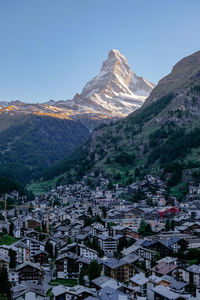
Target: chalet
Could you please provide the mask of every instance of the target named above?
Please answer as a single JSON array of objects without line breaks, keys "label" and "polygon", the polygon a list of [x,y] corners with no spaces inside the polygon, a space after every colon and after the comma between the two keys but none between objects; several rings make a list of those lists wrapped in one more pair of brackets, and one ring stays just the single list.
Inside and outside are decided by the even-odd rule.
[{"label": "chalet", "polygon": [[193,234],[195,230],[200,230],[200,223],[198,222],[193,223],[187,222],[183,224],[181,225],[183,226],[179,227],[179,231],[182,233],[189,234]]},{"label": "chalet", "polygon": [[171,263],[166,263],[162,261],[159,263],[151,269],[153,275],[159,276],[168,275],[175,275],[176,273],[176,269],[177,271],[178,266],[172,263],[170,264]]},{"label": "chalet", "polygon": [[35,263],[40,263],[40,265],[43,265],[48,263],[49,255],[46,251],[41,251],[41,250],[37,252],[33,255],[33,259]]},{"label": "chalet", "polygon": [[142,247],[138,247],[138,248],[135,252],[145,263],[146,268],[149,269],[151,268],[153,262],[155,262],[157,257],[156,258],[156,254],[155,251]]},{"label": "chalet", "polygon": [[52,288],[53,299],[58,300],[66,299],[69,300],[80,300],[85,299],[90,296],[92,296],[95,294],[95,290],[90,288],[79,285],[77,285],[73,287],[66,287],[62,285],[59,285]]},{"label": "chalet", "polygon": [[200,266],[198,265],[192,264],[194,265],[189,266],[185,271],[185,273],[183,279],[190,284],[193,284],[197,286],[198,287],[200,287]]},{"label": "chalet", "polygon": [[136,194],[142,187],[142,182],[136,182],[138,183],[134,183],[128,186],[127,191],[127,192],[129,195],[134,194]]},{"label": "chalet", "polygon": [[17,261],[19,263],[23,263],[27,261],[30,261],[30,247],[25,243],[21,242],[21,240],[19,241],[15,243],[14,243],[12,247],[14,246],[17,250],[16,262]]},{"label": "chalet", "polygon": [[94,260],[98,258],[98,254],[97,251],[94,250],[90,248],[85,246],[86,245],[78,245],[78,254],[81,258],[82,257],[88,258]]},{"label": "chalet", "polygon": [[36,284],[42,280],[43,274],[38,264],[33,263],[29,262],[25,262],[27,263],[20,264],[20,265],[16,267],[16,271],[18,272],[19,280],[19,282],[27,281],[32,283],[36,283]]},{"label": "chalet", "polygon": [[109,231],[108,228],[100,227],[96,228],[93,228],[93,234],[94,236],[99,235],[103,235],[108,236],[109,235]]},{"label": "chalet", "polygon": [[128,231],[128,227],[127,226],[115,225],[117,226],[112,226],[111,228],[112,232],[112,236],[121,235],[127,236],[126,235]]},{"label": "chalet", "polygon": [[[104,287],[100,290],[97,293],[97,299],[102,300],[119,300],[123,299],[124,300],[128,300],[128,295],[119,290],[113,288],[108,286]],[[92,298],[86,298],[86,300],[95,300]]]},{"label": "chalet", "polygon": [[35,229],[37,227],[41,227],[42,224],[40,220],[32,218],[31,219],[27,219],[24,224],[25,228],[31,229]]},{"label": "chalet", "polygon": [[30,253],[32,259],[33,255],[39,251],[44,251],[45,249],[45,243],[31,238],[26,237],[22,239],[21,242],[25,243],[29,246],[30,250]]},{"label": "chalet", "polygon": [[123,219],[133,219],[138,218],[140,219],[145,217],[144,211],[139,208],[132,208],[130,209],[129,208],[125,209],[126,210],[120,212],[117,217]]},{"label": "chalet", "polygon": [[55,230],[57,231],[55,232],[59,233],[60,236],[66,235],[67,237],[69,234],[69,227],[65,226],[61,226]]},{"label": "chalet", "polygon": [[146,276],[142,273],[141,273],[134,275],[131,279],[130,277],[130,282],[133,287],[137,287],[142,294],[142,296],[146,296],[147,294],[147,284],[149,281],[149,279],[145,277]]},{"label": "chalet", "polygon": [[160,277],[160,282],[159,284],[170,287],[172,289],[178,292],[186,292],[186,288],[188,287],[188,283],[181,280],[178,280],[176,279],[172,276],[166,275],[162,275],[164,276]]},{"label": "chalet", "polygon": [[161,255],[163,257],[165,256],[169,256],[171,253],[171,249],[160,241],[158,240],[154,240],[152,241],[146,240],[142,245],[143,248],[145,248],[155,251]]},{"label": "chalet", "polygon": [[191,294],[186,294],[184,291],[183,293],[177,292],[170,288],[163,285],[158,285],[152,289],[154,299],[163,300],[183,300],[193,299],[195,300],[200,298],[192,298]]},{"label": "chalet", "polygon": [[23,300],[21,299],[28,300],[42,300],[46,299],[46,294],[48,290],[49,287],[46,285],[39,285],[33,284],[26,282],[22,282],[24,283],[13,287],[13,300]]},{"label": "chalet", "polygon": [[138,228],[132,228],[128,227],[128,229],[126,231],[126,237],[134,239],[138,239],[139,237]]},{"label": "chalet", "polygon": [[120,239],[124,238],[122,237],[124,236],[118,235],[114,237],[110,236],[98,235],[97,238],[98,238],[98,242],[99,246],[105,253],[109,254],[113,254],[118,251],[117,250],[119,243]]},{"label": "chalet", "polygon": [[79,258],[75,253],[67,252],[69,253],[65,253],[58,256],[55,263],[56,265],[57,278],[68,278],[70,274],[70,276],[77,276],[77,275],[79,271],[79,267],[78,258]]},{"label": "chalet", "polygon": [[39,238],[40,233],[39,232],[34,230],[29,230],[31,231],[27,231],[25,234],[27,237],[32,238],[38,240]]},{"label": "chalet", "polygon": [[92,281],[93,286],[98,290],[102,289],[104,287],[108,286],[115,289],[118,289],[119,287],[120,286],[118,281],[110,277],[105,276],[101,276],[93,280]]},{"label": "chalet", "polygon": [[[104,275],[112,278],[118,281],[123,282],[129,282],[129,279],[134,275],[135,269],[133,263],[130,263],[129,259],[128,261],[128,257],[126,260],[120,259],[122,260],[118,260],[114,258],[110,258],[104,262]],[[138,258],[138,257],[134,259],[133,260],[134,263]]]},{"label": "chalet", "polygon": [[77,254],[77,256],[82,257],[88,258],[92,260],[94,260],[98,258],[98,252],[93,249],[90,248],[83,244],[73,243],[71,244],[70,244],[66,247],[61,250],[62,253],[68,252],[69,251]]},{"label": "chalet", "polygon": [[78,234],[76,237],[78,244],[84,244],[84,242],[88,239],[89,235],[87,234]]}]

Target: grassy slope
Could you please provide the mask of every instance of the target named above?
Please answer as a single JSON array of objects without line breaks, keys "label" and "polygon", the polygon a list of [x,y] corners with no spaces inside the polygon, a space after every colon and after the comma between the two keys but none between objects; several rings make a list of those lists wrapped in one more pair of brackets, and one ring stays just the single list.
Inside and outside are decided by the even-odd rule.
[{"label": "grassy slope", "polygon": [[59,175],[58,177],[56,177],[52,179],[44,181],[37,181],[30,183],[32,184],[27,185],[27,189],[32,191],[34,195],[40,195],[52,189],[53,188],[55,188],[57,180],[59,179]]},{"label": "grassy slope", "polygon": [[10,245],[16,242],[18,239],[17,239],[13,237],[8,235],[4,235],[4,236],[0,238],[0,245]]}]

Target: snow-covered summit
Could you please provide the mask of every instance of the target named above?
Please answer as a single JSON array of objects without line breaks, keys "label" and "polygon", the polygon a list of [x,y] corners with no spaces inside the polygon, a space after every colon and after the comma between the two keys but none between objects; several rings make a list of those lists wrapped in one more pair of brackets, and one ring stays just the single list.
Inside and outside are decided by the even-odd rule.
[{"label": "snow-covered summit", "polygon": [[117,117],[123,117],[134,111],[136,109],[140,107],[148,96],[155,85],[148,81],[142,77],[138,77],[134,72],[132,72],[129,66],[127,58],[117,50],[113,49],[109,52],[107,59],[103,63],[100,73],[85,85],[79,97],[74,97],[73,102],[84,108],[88,107],[94,110]]},{"label": "snow-covered summit", "polygon": [[18,101],[20,100],[9,102],[0,102],[0,113],[19,114],[28,114],[32,113],[42,115],[48,115],[63,118],[81,118],[85,117],[98,119],[107,118],[120,118],[126,116],[141,106],[154,87],[152,83],[143,78],[138,76],[130,69],[127,58],[117,50],[113,49],[109,53],[107,58],[103,63],[99,74],[86,84],[82,90],[81,94],[76,93],[73,99],[64,101],[64,100],[57,101],[51,100],[45,103],[32,103],[30,104]]}]

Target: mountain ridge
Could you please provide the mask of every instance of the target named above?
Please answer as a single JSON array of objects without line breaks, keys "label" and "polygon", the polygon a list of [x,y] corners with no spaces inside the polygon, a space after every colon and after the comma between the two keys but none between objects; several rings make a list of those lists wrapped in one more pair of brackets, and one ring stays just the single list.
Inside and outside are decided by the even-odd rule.
[{"label": "mountain ridge", "polygon": [[141,106],[148,95],[155,85],[143,78],[138,76],[132,72],[128,64],[128,60],[117,50],[112,49],[109,53],[107,58],[103,63],[100,73],[86,84],[79,95],[77,92],[72,100],[62,100],[56,101],[52,100],[42,103],[26,103],[19,100],[8,102],[4,101],[0,102],[0,114],[3,113],[11,114],[18,113],[27,114],[31,113],[39,115],[48,115],[54,117],[65,119],[81,119],[82,114],[91,119],[95,118],[104,119],[119,118],[127,116],[130,113]]},{"label": "mountain ridge", "polygon": [[175,93],[181,88],[186,85],[186,82],[192,80],[195,73],[199,71],[200,57],[200,51],[198,51],[190,55],[186,56],[173,66],[172,71],[166,76],[161,79],[158,83],[157,87],[152,91],[145,104],[147,104],[151,101],[153,101],[167,93]]},{"label": "mountain ridge", "polygon": [[[133,100],[133,88],[141,94],[141,88],[139,91],[138,86],[142,88],[145,95],[152,89],[153,85],[136,76],[131,70],[125,57],[116,50],[112,50],[109,54],[107,60],[103,63],[102,72],[88,83],[84,87],[81,94],[76,94],[73,100],[66,101],[62,100],[58,101],[51,100],[45,103],[25,103],[19,100],[8,102],[0,102],[0,175],[11,176],[21,183],[26,183],[32,179],[41,175],[45,169],[49,167],[72,152],[86,141],[87,141],[92,131],[103,122],[106,123],[117,120],[131,112],[141,105],[146,97],[137,95],[137,99]],[[124,92],[129,93],[129,97],[124,97]],[[134,76],[134,85],[130,82]],[[92,82],[95,86],[90,86]],[[127,86],[131,84],[131,89]]]},{"label": "mountain ridge", "polygon": [[[90,142],[85,145],[85,150],[86,156],[83,162],[77,161],[76,166],[80,164],[82,173],[88,175],[95,171],[100,174],[103,172],[105,176],[111,180],[116,177],[119,178],[121,183],[126,185],[134,181],[135,169],[139,169],[140,174],[148,173],[165,176],[168,171],[172,173],[173,182],[178,183],[177,179],[181,180],[180,173],[189,168],[200,171],[200,124],[199,120],[200,114],[200,50],[177,63],[170,74],[160,81],[158,85],[152,92],[144,105],[125,118],[118,121],[111,125],[105,125],[93,132]],[[63,180],[66,181],[68,177],[74,175],[68,167],[66,174],[63,174]],[[173,84],[171,87],[171,78],[173,78]],[[181,76],[177,76],[180,72]]]}]

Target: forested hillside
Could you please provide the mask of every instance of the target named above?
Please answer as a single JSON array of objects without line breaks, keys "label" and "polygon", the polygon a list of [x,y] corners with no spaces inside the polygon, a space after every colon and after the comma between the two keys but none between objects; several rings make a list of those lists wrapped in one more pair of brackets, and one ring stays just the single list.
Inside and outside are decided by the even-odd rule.
[{"label": "forested hillside", "polygon": [[[136,177],[144,175],[148,173],[154,174],[158,174],[166,178],[171,186],[179,184],[185,170],[190,170],[193,175],[198,177],[200,173],[200,124],[199,120],[200,114],[200,52],[185,58],[174,67],[171,73],[160,82],[147,100],[144,106],[133,113],[126,118],[111,125],[104,125],[100,128],[94,131],[91,140],[83,147],[85,155],[81,160],[74,161],[74,166],[71,168],[67,168],[63,176],[59,178],[59,182],[63,181],[76,180],[82,175],[92,173],[99,174],[103,172],[109,178],[111,178],[126,185],[132,182]],[[158,98],[153,96],[161,94],[163,95]],[[181,71],[185,72],[185,76],[181,75]],[[95,181],[95,177],[91,179]]]},{"label": "forested hillside", "polygon": [[14,178],[19,182],[23,184],[38,176],[43,173],[45,169],[64,157],[87,139],[89,135],[89,131],[82,123],[69,120],[55,118],[53,117],[29,115],[21,116],[4,116],[0,115],[0,123],[2,126],[0,132],[0,174],[9,177]]}]

